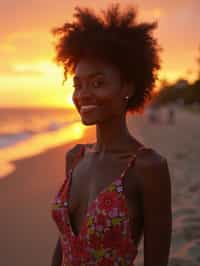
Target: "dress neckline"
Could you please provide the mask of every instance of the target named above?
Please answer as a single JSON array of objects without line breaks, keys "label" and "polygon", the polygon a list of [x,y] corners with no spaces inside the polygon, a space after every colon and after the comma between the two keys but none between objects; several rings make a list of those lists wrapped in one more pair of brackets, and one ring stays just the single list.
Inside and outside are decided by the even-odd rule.
[{"label": "dress neckline", "polygon": [[[92,207],[97,201],[100,196],[104,193],[109,190],[109,188],[118,182],[119,182],[120,186],[124,177],[127,171],[132,164],[135,160],[139,151],[145,149],[146,149],[146,147],[142,145],[136,151],[131,157],[128,162],[127,166],[123,169],[120,175],[121,176],[116,177],[111,183],[101,190],[100,191],[96,196],[90,203],[87,208],[86,212],[82,221],[78,234],[75,234],[73,230],[69,213],[69,195],[73,171],[78,161],[84,156],[86,148],[84,143],[81,147],[80,151],[75,159],[69,172],[69,175],[67,172],[67,181],[68,179],[67,185],[64,190],[64,197],[65,199],[67,194],[67,198],[64,205],[68,208],[64,209],[66,210],[64,221],[66,217],[68,218],[68,222],[70,229],[71,235],[72,233],[73,238],[78,239],[80,236],[87,220],[87,218]],[[122,192],[122,196],[125,197],[123,190]],[[123,189],[123,184],[122,186],[122,191]]]}]

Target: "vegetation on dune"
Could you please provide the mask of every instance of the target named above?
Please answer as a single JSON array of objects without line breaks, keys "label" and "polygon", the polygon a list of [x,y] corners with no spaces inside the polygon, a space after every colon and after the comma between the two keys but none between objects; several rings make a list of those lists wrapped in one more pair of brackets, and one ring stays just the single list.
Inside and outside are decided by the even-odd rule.
[{"label": "vegetation on dune", "polygon": [[198,104],[200,104],[200,80],[196,80],[193,84],[189,84],[187,80],[179,79],[181,80],[176,81],[176,83],[171,85],[167,85],[160,90],[155,96],[152,102],[153,105],[161,105],[170,103],[181,102],[185,105]]},{"label": "vegetation on dune", "polygon": [[175,103],[180,103],[180,104],[192,109],[199,110],[200,112],[200,45],[198,51],[199,54],[196,59],[198,67],[197,74],[197,79],[191,84],[185,79],[180,79],[173,83],[174,84],[170,84],[165,80],[163,80],[162,83],[160,90],[157,94],[156,92],[155,95],[152,101],[152,105],[155,106],[159,106],[164,104]]}]

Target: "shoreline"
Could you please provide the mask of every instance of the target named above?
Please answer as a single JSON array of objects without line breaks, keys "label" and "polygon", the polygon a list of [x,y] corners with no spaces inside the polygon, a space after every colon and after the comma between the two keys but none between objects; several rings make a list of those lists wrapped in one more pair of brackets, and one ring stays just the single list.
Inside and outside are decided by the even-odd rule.
[{"label": "shoreline", "polygon": [[15,161],[24,160],[22,159],[30,158],[35,155],[38,155],[52,148],[62,145],[69,144],[72,142],[76,142],[80,139],[83,139],[89,129],[82,125],[81,121],[75,121],[69,125],[53,132],[47,132],[38,134],[33,136],[27,140],[18,142],[15,146],[9,146],[0,150],[0,180],[6,178],[10,174],[15,171]]},{"label": "shoreline", "polygon": [[16,167],[15,171],[8,175],[6,178],[0,179],[0,203],[1,215],[0,228],[1,242],[0,247],[1,261],[1,265],[8,266],[12,265],[21,266],[45,266],[50,265],[51,259],[58,235],[58,230],[51,217],[51,203],[61,185],[65,178],[65,154],[74,144],[89,142],[94,138],[93,129],[86,129],[84,137],[66,144],[62,144],[55,147],[47,149],[40,153],[26,158],[13,161]]},{"label": "shoreline", "polygon": [[[74,144],[81,143],[89,143],[95,141],[95,133],[94,128],[89,127],[85,132],[83,138],[51,148],[45,150],[39,154],[26,158],[13,161],[16,166],[16,170],[5,178],[0,180],[0,192],[1,224],[0,228],[1,242],[0,246],[1,264],[4,266],[16,265],[17,266],[49,266],[58,235],[58,230],[51,216],[51,203],[61,185],[64,181],[65,177],[65,154]],[[150,124],[146,116],[141,115],[128,118],[127,122],[131,134],[144,144],[153,148],[167,159],[171,177],[172,185],[173,227],[169,266],[197,266],[200,261],[199,253],[200,247],[200,229],[199,225],[200,217],[199,207],[200,199],[200,190],[199,177],[200,167],[198,157],[200,153],[200,145],[198,139],[200,132],[200,128],[196,126],[198,122],[198,117],[177,108],[176,113],[176,122],[172,125],[168,124],[164,121],[154,124]],[[143,252],[142,245],[143,238],[138,250],[138,256],[135,262],[137,266],[141,266]]]}]

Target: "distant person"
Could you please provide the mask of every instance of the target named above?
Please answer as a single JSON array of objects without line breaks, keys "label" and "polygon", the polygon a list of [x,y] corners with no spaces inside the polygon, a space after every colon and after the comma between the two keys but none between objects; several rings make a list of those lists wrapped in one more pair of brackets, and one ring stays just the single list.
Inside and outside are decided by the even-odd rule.
[{"label": "distant person", "polygon": [[157,121],[156,114],[154,109],[151,109],[149,113],[149,120],[151,123],[155,123]]},{"label": "distant person", "polygon": [[149,112],[148,119],[150,122],[151,123],[156,123],[160,122],[160,118],[159,109],[158,109],[154,107],[152,107]]},{"label": "distant person", "polygon": [[91,10],[77,7],[74,15],[76,19],[71,22],[66,22],[62,27],[55,29],[54,33],[60,37],[57,44],[57,62],[63,65],[66,79],[69,71],[73,76],[74,87],[72,99],[83,124],[88,126],[96,125],[96,143],[78,143],[66,153],[66,176],[52,204],[52,216],[59,231],[58,239],[51,265],[56,266],[122,265],[133,266],[138,252],[138,246],[144,233],[144,257],[145,265],[152,265],[167,266],[169,254],[172,227],[171,192],[170,178],[167,160],[155,150],[145,146],[129,132],[126,122],[126,114],[138,113],[144,106],[154,87],[155,73],[160,67],[158,54],[159,48],[157,41],[151,34],[157,23],[136,23],[136,9],[129,6],[123,13],[119,9],[119,4],[115,4],[98,16]]},{"label": "distant person", "polygon": [[169,106],[168,109],[168,123],[173,124],[174,124],[175,120],[175,111],[173,107],[171,106]]}]

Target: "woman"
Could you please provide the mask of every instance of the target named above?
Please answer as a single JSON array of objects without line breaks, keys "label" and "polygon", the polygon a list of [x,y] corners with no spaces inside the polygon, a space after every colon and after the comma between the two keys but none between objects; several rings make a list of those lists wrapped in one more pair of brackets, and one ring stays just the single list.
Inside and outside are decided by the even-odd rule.
[{"label": "woman", "polygon": [[68,71],[74,75],[74,82],[73,101],[84,125],[96,125],[96,143],[90,144],[76,144],[66,155],[66,178],[57,195],[53,204],[52,215],[58,227],[60,233],[51,265],[134,265],[134,261],[137,254],[137,248],[144,232],[144,266],[164,266],[168,264],[171,236],[171,189],[170,178],[166,159],[152,148],[146,147],[129,133],[126,123],[126,113],[140,113],[151,94],[156,78],[156,72],[160,67],[158,54],[159,48],[155,39],[149,34],[156,26],[156,22],[136,24],[136,12],[134,8],[129,8],[121,13],[118,3],[109,7],[99,18],[91,9],[76,8],[75,19],[72,23],[66,23],[62,27],[54,29],[53,33],[60,37],[56,46],[56,61],[63,64],[66,80]]}]

